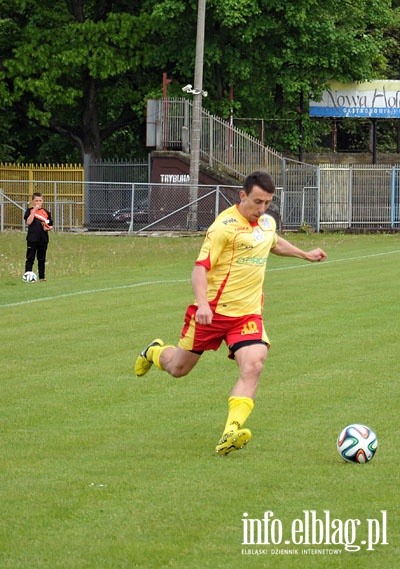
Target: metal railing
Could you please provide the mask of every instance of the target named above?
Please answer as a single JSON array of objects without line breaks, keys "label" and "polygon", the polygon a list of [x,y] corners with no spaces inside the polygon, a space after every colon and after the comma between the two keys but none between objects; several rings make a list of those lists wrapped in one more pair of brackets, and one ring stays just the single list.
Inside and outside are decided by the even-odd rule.
[{"label": "metal railing", "polygon": [[[264,145],[256,138],[233,126],[229,122],[217,117],[202,108],[200,155],[201,159],[211,167],[231,175],[241,180],[251,171],[258,169],[265,169],[269,171],[276,181],[277,185],[281,184],[283,156],[278,152]],[[179,149],[190,154],[192,125],[193,103],[186,99],[170,99],[152,100],[150,105],[152,118],[150,124],[154,130],[152,138],[155,142],[158,150]]]},{"label": "metal railing", "polygon": [[400,226],[399,197],[399,167],[390,165],[355,165],[319,164],[320,223],[321,229],[369,229],[373,230],[382,229],[395,229]]}]

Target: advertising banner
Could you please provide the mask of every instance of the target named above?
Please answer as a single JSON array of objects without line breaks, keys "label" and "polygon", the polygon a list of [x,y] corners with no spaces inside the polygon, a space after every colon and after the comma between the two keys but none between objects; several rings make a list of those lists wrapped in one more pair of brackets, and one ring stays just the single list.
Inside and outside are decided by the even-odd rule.
[{"label": "advertising banner", "polygon": [[329,89],[323,91],[321,101],[309,101],[310,116],[315,117],[336,117],[359,118],[400,118],[400,81],[390,80],[379,80],[368,82],[343,84],[336,82],[331,82]]}]

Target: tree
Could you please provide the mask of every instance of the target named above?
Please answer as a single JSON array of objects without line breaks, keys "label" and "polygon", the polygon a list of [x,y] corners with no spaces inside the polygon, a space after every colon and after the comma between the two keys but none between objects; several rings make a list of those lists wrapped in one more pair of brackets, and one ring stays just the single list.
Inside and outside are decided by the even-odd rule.
[{"label": "tree", "polygon": [[146,13],[135,8],[132,2],[97,0],[15,0],[1,4],[0,15],[3,19],[3,37],[8,39],[8,44],[0,46],[3,55],[0,75],[2,86],[0,100],[3,109],[15,109],[19,117],[23,117],[40,130],[46,129],[69,140],[78,148],[81,159],[87,154],[96,159],[101,157],[102,142],[124,127],[138,124],[137,108],[142,106],[145,87],[141,81],[146,56],[144,39],[149,28],[149,19]]},{"label": "tree", "polygon": [[[162,96],[161,81],[163,71],[173,80],[169,88],[169,96],[182,96],[181,87],[193,82],[195,55],[197,0],[62,0],[0,0],[0,117],[7,145],[3,147],[3,156],[26,150],[26,155],[62,155],[70,159],[73,146],[80,161],[86,154],[96,159],[110,153],[117,157],[127,157],[133,148],[144,147],[144,127],[147,98]],[[390,0],[360,0],[356,5],[344,0],[207,0],[203,85],[209,94],[202,104],[212,112],[227,119],[232,108],[235,116],[263,118],[273,125],[267,130],[266,142],[277,148],[297,149],[300,144],[310,144],[318,139],[320,126],[307,116],[307,103],[310,96],[318,97],[329,79],[352,81],[382,78],[388,73],[385,52],[388,38],[387,31],[394,18]]]},{"label": "tree", "polygon": [[[344,81],[359,81],[383,76],[386,70],[384,29],[391,20],[390,0],[361,0],[356,4],[334,0],[207,0],[204,85],[210,96],[203,102],[212,112],[228,117],[231,108],[240,116],[273,119],[278,127],[269,129],[269,142],[275,146],[279,143],[296,149],[299,144],[298,118],[304,122],[304,137],[309,131],[314,137],[316,125],[307,118],[308,100],[312,95],[318,97],[329,79]],[[153,13],[164,49],[159,58],[170,70],[170,74],[183,84],[192,77],[194,51],[193,16],[195,2],[184,2],[180,0],[156,2]],[[286,138],[279,137],[282,125],[286,124]],[[234,101],[229,100],[232,86],[234,94]],[[178,41],[181,49],[175,47]]]}]

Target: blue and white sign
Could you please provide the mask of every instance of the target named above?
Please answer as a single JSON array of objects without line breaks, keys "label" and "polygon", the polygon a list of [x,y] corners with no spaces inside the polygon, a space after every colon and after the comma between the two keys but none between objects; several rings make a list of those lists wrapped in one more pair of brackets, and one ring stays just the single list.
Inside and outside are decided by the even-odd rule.
[{"label": "blue and white sign", "polygon": [[400,81],[384,80],[367,82],[343,84],[335,82],[331,82],[329,89],[323,92],[321,101],[309,101],[310,116],[317,117],[380,118],[400,118]]}]

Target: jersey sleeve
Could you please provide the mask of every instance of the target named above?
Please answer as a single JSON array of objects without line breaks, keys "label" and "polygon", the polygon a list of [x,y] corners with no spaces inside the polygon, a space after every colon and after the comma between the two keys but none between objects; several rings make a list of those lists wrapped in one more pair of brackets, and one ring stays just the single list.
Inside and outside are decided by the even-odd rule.
[{"label": "jersey sleeve", "polygon": [[226,228],[222,223],[213,227],[208,231],[199,253],[198,257],[194,265],[199,265],[203,266],[209,270],[212,268],[220,257],[226,245],[228,238]]}]

